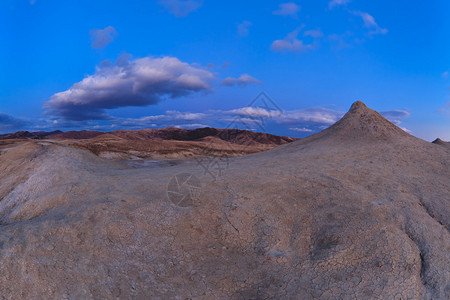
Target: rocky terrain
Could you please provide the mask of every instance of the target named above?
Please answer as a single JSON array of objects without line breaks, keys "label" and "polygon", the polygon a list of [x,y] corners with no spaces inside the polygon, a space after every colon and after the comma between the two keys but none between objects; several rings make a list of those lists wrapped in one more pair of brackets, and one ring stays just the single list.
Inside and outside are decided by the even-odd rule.
[{"label": "rocky terrain", "polygon": [[[356,102],[339,122],[318,134],[259,153],[230,158],[226,162],[214,157],[209,160],[188,160],[176,165],[136,168],[118,160],[109,160],[96,155],[82,144],[75,147],[62,140],[43,141],[37,140],[3,141],[0,146],[0,296],[7,299],[35,299],[46,298],[69,299],[396,299],[450,299],[450,149],[412,137],[360,102]],[[125,138],[111,134],[104,139]]]}]

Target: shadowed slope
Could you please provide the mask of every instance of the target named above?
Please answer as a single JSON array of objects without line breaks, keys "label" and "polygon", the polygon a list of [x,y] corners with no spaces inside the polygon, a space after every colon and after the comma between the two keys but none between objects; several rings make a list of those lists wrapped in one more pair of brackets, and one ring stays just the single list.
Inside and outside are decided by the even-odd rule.
[{"label": "shadowed slope", "polygon": [[434,144],[447,147],[450,148],[450,142],[446,142],[442,140],[439,138],[436,139],[436,140],[432,142]]}]

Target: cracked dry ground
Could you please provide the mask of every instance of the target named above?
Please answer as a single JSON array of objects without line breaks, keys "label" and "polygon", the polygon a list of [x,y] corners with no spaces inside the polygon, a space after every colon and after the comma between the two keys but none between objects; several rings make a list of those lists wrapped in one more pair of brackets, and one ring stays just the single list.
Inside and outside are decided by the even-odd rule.
[{"label": "cracked dry ground", "polygon": [[[189,163],[163,168],[132,168],[123,163],[99,158],[89,152],[57,144],[37,141],[12,145],[0,155],[1,168],[0,205],[0,295],[7,299],[67,298],[130,299],[450,299],[450,237],[449,233],[450,149],[414,138],[398,129],[375,112],[357,102],[342,120],[330,128],[312,137],[265,152],[232,159],[223,176],[214,181],[197,166]],[[188,172],[196,175],[202,183],[202,194],[194,206],[185,208],[175,206],[167,199],[166,186],[173,175]]]}]

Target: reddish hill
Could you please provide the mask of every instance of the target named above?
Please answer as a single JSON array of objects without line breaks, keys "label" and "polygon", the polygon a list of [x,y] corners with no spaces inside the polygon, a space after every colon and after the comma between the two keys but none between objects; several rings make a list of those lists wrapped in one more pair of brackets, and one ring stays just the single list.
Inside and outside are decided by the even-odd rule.
[{"label": "reddish hill", "polygon": [[50,135],[46,138],[57,139],[88,139],[92,138],[105,134],[105,132],[95,131],[81,130],[83,131],[73,131],[63,132],[56,134]]},{"label": "reddish hill", "polygon": [[166,140],[189,141],[198,141],[207,137],[216,137],[222,140],[232,142],[238,144],[247,144],[248,141],[266,144],[280,144],[295,141],[295,138],[280,136],[264,133],[258,133],[246,130],[236,129],[218,129],[209,127],[196,129],[183,129],[172,127],[159,129],[127,130],[119,130],[111,132],[91,131],[88,130],[63,132],[58,130],[50,132],[41,131],[35,132],[21,131],[14,133],[0,135],[0,139],[36,139],[40,138],[57,139],[90,139],[106,135],[110,137],[113,136],[128,140]]},{"label": "reddish hill", "polygon": [[110,133],[112,135],[129,140],[165,140],[188,141],[200,141],[207,137],[216,137],[222,140],[238,144],[258,143],[263,144],[274,144],[279,145],[297,140],[293,138],[273,135],[265,133],[256,133],[248,130],[232,129],[201,128],[197,129],[183,129],[171,127],[166,128],[158,129],[148,129],[133,131],[118,130]]},{"label": "reddish hill", "polygon": [[44,132],[20,132],[3,136],[3,139],[47,139],[60,140],[62,143],[89,150],[97,155],[113,158],[128,158],[132,157],[149,158],[181,158],[212,155],[222,155],[235,156],[264,151],[297,140],[293,138],[262,133],[256,133],[248,130],[232,129],[201,128],[197,129],[183,129],[172,127],[158,129],[147,129],[131,131],[119,130],[107,133],[98,131],[71,131],[63,133],[59,131],[50,133]]},{"label": "reddish hill", "polygon": [[198,156],[219,155],[235,156],[259,152],[268,150],[274,147],[295,141],[296,139],[288,137],[284,137],[263,133],[257,133],[245,130],[233,129],[219,129],[211,128],[189,129],[183,129],[171,127],[160,129],[148,129],[132,131],[120,130],[100,135],[90,139],[79,140],[75,142],[69,140],[69,143],[77,147],[89,150],[97,155],[114,158],[127,158],[131,157],[150,158],[185,158]]},{"label": "reddish hill", "polygon": [[0,135],[0,139],[32,139],[39,138],[35,135],[27,131],[18,131],[18,132],[7,134]]}]

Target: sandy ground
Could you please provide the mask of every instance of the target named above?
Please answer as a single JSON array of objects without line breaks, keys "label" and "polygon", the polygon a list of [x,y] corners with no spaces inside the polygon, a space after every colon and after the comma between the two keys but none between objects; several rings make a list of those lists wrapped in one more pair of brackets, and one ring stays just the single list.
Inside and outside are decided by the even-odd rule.
[{"label": "sandy ground", "polygon": [[0,296],[10,299],[34,299],[47,298],[70,299],[422,299],[450,299],[450,195],[450,149],[418,139],[406,133],[357,101],[342,120],[319,134],[263,152],[242,157],[228,158],[153,161],[112,160],[99,157],[90,152],[55,142],[35,141],[0,145]]}]

